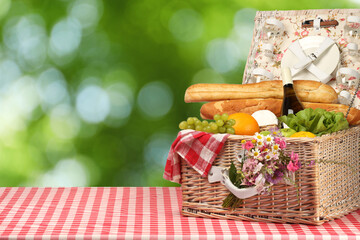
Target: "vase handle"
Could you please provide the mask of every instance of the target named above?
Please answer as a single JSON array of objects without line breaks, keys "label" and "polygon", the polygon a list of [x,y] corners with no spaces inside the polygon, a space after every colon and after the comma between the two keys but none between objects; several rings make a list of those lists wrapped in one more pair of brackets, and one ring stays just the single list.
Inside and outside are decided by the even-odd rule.
[{"label": "vase handle", "polygon": [[213,166],[210,170],[208,175],[208,179],[209,183],[221,182],[226,188],[238,198],[241,199],[245,199],[253,196],[257,194],[259,194],[258,193],[255,187],[241,188],[241,189],[236,187],[230,180],[228,171],[226,168],[215,166]]}]

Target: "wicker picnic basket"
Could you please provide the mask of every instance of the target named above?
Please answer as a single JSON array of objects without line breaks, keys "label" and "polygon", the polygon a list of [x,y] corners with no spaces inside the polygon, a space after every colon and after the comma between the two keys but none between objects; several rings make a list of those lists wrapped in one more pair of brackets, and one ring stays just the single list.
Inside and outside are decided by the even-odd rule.
[{"label": "wicker picnic basket", "polygon": [[[224,200],[230,192],[221,182],[209,183],[208,178],[202,178],[185,160],[181,160],[181,184],[183,200],[182,207],[182,214],[188,216],[225,219],[256,221],[282,223],[298,223],[316,225],[341,217],[360,208],[360,124],[345,130],[315,138],[286,138],[287,147],[285,151],[289,153],[293,151],[299,155],[302,166],[295,176],[295,185],[284,184],[277,184],[273,186],[270,193],[266,195],[257,195],[244,199],[240,207],[233,210],[221,207]],[[292,24],[287,30],[292,37],[296,35],[294,31],[301,31],[301,24],[293,24],[303,18],[314,19],[318,16],[340,19],[341,27],[344,23],[341,19],[354,13],[360,14],[360,10],[346,9],[340,10],[330,10],[279,11],[267,12],[256,12],[253,40],[244,73],[243,83],[249,83],[253,69],[256,65],[256,57],[259,50],[260,38],[265,19],[272,17],[285,20]],[[232,161],[239,169],[240,165],[237,155],[242,148],[241,140],[250,140],[252,136],[231,135],[225,143],[220,153],[212,165],[228,168]],[[279,64],[268,64],[268,70],[274,72],[279,71]],[[355,90],[350,106],[359,107],[354,101],[360,82]],[[282,38],[277,41],[278,46],[285,46]],[[343,31],[339,31],[339,39],[343,38]],[[322,29],[323,34],[327,36],[326,30]],[[277,49],[280,54],[284,49]]]},{"label": "wicker picnic basket", "polygon": [[[230,192],[220,182],[210,184],[206,178],[202,177],[182,159],[182,194],[183,198],[182,211],[183,215],[190,216],[225,219],[256,221],[283,223],[296,223],[320,225],[327,221],[344,216],[350,212],[358,209],[360,205],[360,126],[356,126],[346,130],[314,138],[286,138],[288,152],[294,151],[299,154],[302,165],[301,169],[296,173],[296,185],[277,184],[273,186],[272,191],[267,195],[256,195],[244,200],[242,205],[234,210],[224,209],[221,204]],[[236,157],[237,152],[242,149],[241,139],[250,140],[251,136],[234,136],[228,138],[222,150],[214,162],[213,166],[229,167],[231,162],[239,164]],[[313,160],[316,164],[310,164]]]}]

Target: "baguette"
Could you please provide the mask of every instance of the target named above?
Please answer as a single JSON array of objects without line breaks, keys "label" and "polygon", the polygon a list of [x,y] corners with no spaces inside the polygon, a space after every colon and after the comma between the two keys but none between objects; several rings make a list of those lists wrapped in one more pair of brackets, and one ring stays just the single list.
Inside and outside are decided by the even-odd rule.
[{"label": "baguette", "polygon": [[[274,80],[272,81],[266,81],[258,83],[248,84],[196,84],[189,87],[185,93],[185,102],[200,102],[215,101],[239,99],[273,98],[278,99],[283,99],[283,88],[282,81],[278,80]],[[332,103],[336,103],[338,98],[337,94],[331,86],[316,81],[302,80],[294,80],[294,88],[297,93],[297,95],[302,102]]]},{"label": "baguette", "polygon": [[[256,111],[261,110],[268,110],[272,112],[277,116],[280,116],[281,112],[282,100],[280,99],[242,99],[238,100],[229,100],[213,102],[207,103],[202,106],[200,112],[202,119],[213,119],[214,114],[221,114],[225,113],[232,114],[238,112],[242,112],[252,114]],[[313,109],[320,108],[330,111],[342,112],[345,116],[348,110],[348,105],[336,104],[313,103],[307,102],[303,102],[304,107]],[[356,125],[360,124],[360,110],[352,107],[347,118],[350,125]]]}]

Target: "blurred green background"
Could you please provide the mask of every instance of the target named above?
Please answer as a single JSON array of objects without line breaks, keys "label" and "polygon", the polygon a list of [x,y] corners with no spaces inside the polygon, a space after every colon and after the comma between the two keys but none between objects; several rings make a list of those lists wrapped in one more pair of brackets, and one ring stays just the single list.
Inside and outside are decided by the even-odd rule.
[{"label": "blurred green background", "polygon": [[178,131],[178,123],[188,116],[199,116],[200,104],[184,104],[183,99],[185,90],[190,84],[204,82],[229,83],[240,83],[252,36],[254,15],[257,10],[274,10],[325,8],[358,8],[360,1],[312,0],[286,1],[275,0],[231,1],[199,0],[190,1],[170,0],[22,0],[0,0],[0,24],[1,28],[0,57],[0,186],[176,186],[162,178],[167,153]]}]

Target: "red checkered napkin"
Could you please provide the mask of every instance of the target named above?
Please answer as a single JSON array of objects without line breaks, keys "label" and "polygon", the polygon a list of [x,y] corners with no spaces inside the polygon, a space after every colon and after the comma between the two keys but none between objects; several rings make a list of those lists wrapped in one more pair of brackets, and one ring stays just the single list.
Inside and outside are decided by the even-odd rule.
[{"label": "red checkered napkin", "polygon": [[206,177],[211,168],[213,162],[220,151],[229,135],[230,134],[213,134],[191,130],[184,130],[180,131],[176,139],[173,143],[169,152],[167,160],[163,177],[167,180],[178,183],[181,183],[181,159],[183,159],[199,173],[202,177]]}]

